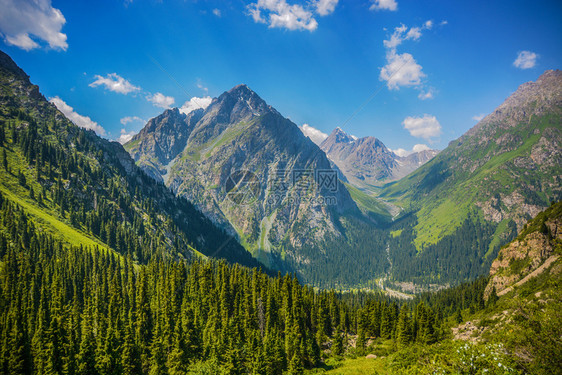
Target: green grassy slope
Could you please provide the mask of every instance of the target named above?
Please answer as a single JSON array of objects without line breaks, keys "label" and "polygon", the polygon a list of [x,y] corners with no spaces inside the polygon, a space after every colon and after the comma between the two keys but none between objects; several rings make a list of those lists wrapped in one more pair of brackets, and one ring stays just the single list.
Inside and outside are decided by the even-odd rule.
[{"label": "green grassy slope", "polygon": [[[534,83],[525,84],[494,112],[460,138],[452,142],[432,160],[401,180],[386,186],[379,191],[379,197],[403,208],[403,216],[414,215],[409,228],[402,228],[399,223],[393,230],[407,229],[401,236],[398,247],[390,248],[397,254],[411,254],[411,247],[415,248],[414,255],[441,247],[444,239],[456,239],[456,243],[476,243],[467,240],[468,233],[462,229],[469,218],[475,226],[484,226],[486,234],[493,227],[492,235],[478,241],[473,254],[477,253],[481,264],[492,260],[500,246],[512,238],[515,227],[520,228],[529,219],[552,202],[562,199],[562,110],[562,72],[549,70]],[[441,257],[433,259],[434,268],[429,278],[443,277],[456,278],[479,274],[473,269],[481,265],[469,265],[474,271],[462,271],[461,275],[454,273],[444,265],[459,254],[441,251]],[[411,275],[400,275],[406,279],[420,276],[421,272],[412,271]],[[421,263],[432,261],[427,255]]]},{"label": "green grassy slope", "polygon": [[0,159],[0,191],[5,198],[15,203],[31,216],[38,227],[69,244],[110,249],[122,254],[131,253],[134,259],[142,263],[148,261],[154,253],[163,253],[173,257],[212,256],[251,266],[261,266],[237,241],[212,224],[209,220],[184,199],[176,198],[164,185],[153,180],[140,170],[121,145],[100,138],[93,132],[79,128],[72,123],[39,93],[38,87],[31,84],[26,74],[4,53],[0,52]]}]

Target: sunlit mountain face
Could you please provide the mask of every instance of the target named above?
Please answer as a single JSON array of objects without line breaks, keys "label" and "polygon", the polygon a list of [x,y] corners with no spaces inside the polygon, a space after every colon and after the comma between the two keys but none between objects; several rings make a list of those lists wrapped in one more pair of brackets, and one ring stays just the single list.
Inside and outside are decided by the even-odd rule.
[{"label": "sunlit mountain face", "polygon": [[562,196],[562,8],[558,1],[515,4],[503,0],[484,4],[462,1],[433,4],[395,0],[284,0],[149,2],[126,0],[108,3],[41,0],[0,1],[0,374],[387,374],[424,373],[558,374],[561,354]]}]

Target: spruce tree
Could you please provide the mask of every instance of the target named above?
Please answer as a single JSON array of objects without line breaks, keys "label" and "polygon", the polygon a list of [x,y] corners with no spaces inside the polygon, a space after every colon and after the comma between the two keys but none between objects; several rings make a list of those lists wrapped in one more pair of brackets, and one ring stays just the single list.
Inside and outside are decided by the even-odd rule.
[{"label": "spruce tree", "polygon": [[412,330],[411,323],[409,315],[409,309],[405,303],[401,308],[400,311],[396,328],[396,340],[399,346],[404,347],[408,345],[412,340]]}]

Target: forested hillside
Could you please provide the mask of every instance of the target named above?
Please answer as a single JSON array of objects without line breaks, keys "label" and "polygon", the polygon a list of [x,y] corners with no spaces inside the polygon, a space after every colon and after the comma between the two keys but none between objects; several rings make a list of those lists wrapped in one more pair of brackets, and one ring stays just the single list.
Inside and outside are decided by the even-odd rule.
[{"label": "forested hillside", "polygon": [[457,309],[482,303],[482,287],[474,293],[456,293],[447,304],[432,308],[420,301],[410,317],[411,304],[401,306],[379,294],[367,293],[337,294],[333,291],[315,292],[313,288],[301,285],[292,275],[271,277],[259,271],[212,260],[174,261],[158,250],[145,265],[136,265],[130,251],[124,257],[98,248],[70,246],[39,229],[21,207],[9,201],[1,194],[0,199],[0,340],[2,344],[0,367],[1,373],[136,374],[202,374],[237,374],[250,373],[263,374],[302,373],[304,369],[320,365],[326,358],[355,353],[361,355],[377,349],[374,339],[386,353],[395,346],[405,347],[415,343],[430,344],[441,339],[443,319]]},{"label": "forested hillside", "polygon": [[536,81],[523,84],[495,110],[457,140],[452,141],[447,148],[407,177],[385,187],[379,196],[402,207],[405,215],[392,229],[395,235],[389,247],[396,264],[394,278],[401,281],[414,280],[444,284],[469,280],[486,273],[501,246],[511,240],[527,221],[549,206],[552,201],[559,201],[562,197],[562,95],[562,72],[558,70],[547,70]]},{"label": "forested hillside", "polygon": [[[383,275],[388,264],[385,251],[388,233],[376,226],[391,219],[383,205],[356,190],[353,194],[366,203],[362,208],[369,216],[363,215],[344,184],[340,183],[324,152],[302,133],[296,124],[284,117],[245,85],[238,85],[214,99],[206,109],[200,109],[184,114],[177,108],[165,110],[162,114],[149,120],[143,129],[124,145],[140,167],[160,181],[164,181],[177,195],[189,199],[216,223],[238,237],[241,243],[259,260],[275,269],[296,273],[301,281],[317,286],[345,288],[374,284],[374,279]],[[242,202],[231,199],[235,193],[247,194],[252,198]],[[242,175],[251,180],[252,191],[244,191],[248,186]]]},{"label": "forested hillside", "polygon": [[147,262],[153,254],[160,251],[174,258],[190,258],[199,253],[249,265],[260,265],[236,241],[215,226],[186,200],[177,198],[162,184],[156,182],[139,169],[121,145],[101,139],[93,132],[79,128],[72,123],[39,93],[38,87],[31,84],[26,74],[4,53],[0,52],[0,150],[1,166],[0,189],[6,199],[18,203],[38,229],[52,234],[66,243],[112,249],[121,254],[131,254],[134,260],[141,263]]}]

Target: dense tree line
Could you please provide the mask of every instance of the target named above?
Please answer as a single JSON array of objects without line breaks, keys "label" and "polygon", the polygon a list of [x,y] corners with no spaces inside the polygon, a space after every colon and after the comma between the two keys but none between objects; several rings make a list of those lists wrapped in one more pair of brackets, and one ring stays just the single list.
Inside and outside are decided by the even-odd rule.
[{"label": "dense tree line", "polygon": [[0,141],[2,165],[7,178],[12,175],[35,201],[43,208],[56,213],[61,220],[93,236],[122,254],[131,253],[135,261],[146,263],[154,252],[167,251],[182,257],[192,256],[191,247],[209,255],[252,266],[260,266],[247,251],[228,235],[212,223],[184,198],[177,198],[161,183],[156,182],[137,168],[121,146],[98,138],[93,132],[78,128],[67,120],[53,107],[48,106],[39,114],[31,115],[24,110],[4,107],[0,113]]},{"label": "dense tree line", "polygon": [[[339,236],[327,235],[324,240],[314,245],[305,244],[296,248],[287,243],[285,251],[294,256],[278,262],[290,270],[297,272],[304,282],[320,287],[342,289],[359,285],[370,287],[375,287],[373,280],[374,275],[382,275],[388,270],[388,263],[385,250],[387,245],[388,231],[383,228],[378,228],[362,219],[351,216],[341,217],[341,228],[343,235]],[[314,259],[314,262],[306,263],[306,272],[301,272],[303,265],[295,260],[304,258]]]},{"label": "dense tree line", "polygon": [[[496,225],[483,221],[475,214],[470,214],[466,220],[452,234],[444,236],[438,243],[427,245],[420,253],[414,246],[416,218],[412,213],[403,217],[391,226],[391,230],[401,230],[400,235],[389,239],[390,256],[393,264],[392,275],[395,280],[411,280],[419,284],[425,284],[434,283],[455,285],[464,282],[469,282],[487,273],[500,248],[500,244],[496,245],[489,253],[492,237],[496,229]],[[507,234],[502,243],[506,243],[515,237],[517,230],[515,224],[512,220],[508,225]]]},{"label": "dense tree line", "polygon": [[[68,246],[36,227],[33,220],[19,207],[0,195],[0,340],[2,344],[0,367],[2,373],[114,374],[118,373],[177,374],[206,367],[229,374],[249,373],[262,374],[301,373],[303,369],[317,366],[323,356],[343,354],[352,349],[365,354],[370,339],[392,340],[401,346],[417,343],[429,344],[438,340],[443,317],[431,305],[431,298],[401,305],[379,294],[367,293],[337,293],[333,291],[318,291],[300,284],[296,277],[289,274],[272,277],[260,271],[217,261],[179,261],[162,252],[153,255],[147,265],[138,265],[130,252],[122,256],[112,251]],[[349,346],[349,336],[357,337],[356,350]],[[443,299],[438,303],[450,303]]]},{"label": "dense tree line", "polygon": [[[193,257],[193,247],[209,255],[252,266],[260,266],[237,242],[216,227],[184,199],[176,198],[164,185],[153,180],[137,168],[121,146],[98,138],[94,133],[74,126],[30,85],[22,71],[8,80],[1,65],[0,83],[3,94],[0,98],[1,189],[9,188],[9,194],[0,192],[0,374],[176,374],[191,373],[262,374],[300,373],[319,364],[322,358],[351,352],[366,353],[374,340],[386,340],[397,346],[433,343],[441,338],[441,327],[448,314],[461,312],[454,297],[430,297],[412,302],[398,302],[378,293],[362,292],[338,293],[302,285],[294,274],[277,275],[220,261]],[[319,262],[309,282],[324,286],[337,277],[343,284],[369,280],[370,271],[384,272],[387,267],[383,232],[372,234],[369,226],[347,225],[344,238],[331,239],[325,244],[342,250],[324,263]],[[63,236],[15,203],[20,199],[97,240],[105,247],[70,246]],[[349,271],[343,276],[324,265],[345,262]],[[480,305],[481,293],[468,293]],[[351,248],[361,248],[364,254],[354,254]]]}]

